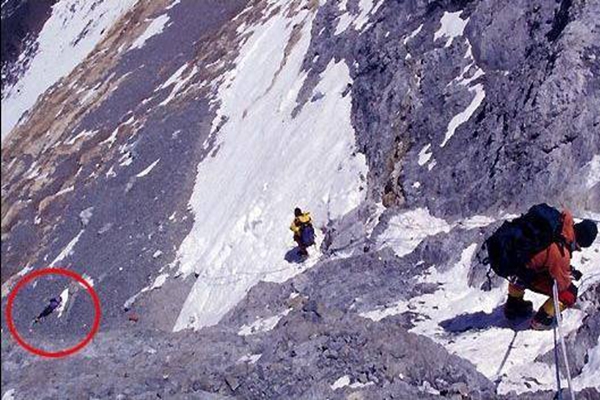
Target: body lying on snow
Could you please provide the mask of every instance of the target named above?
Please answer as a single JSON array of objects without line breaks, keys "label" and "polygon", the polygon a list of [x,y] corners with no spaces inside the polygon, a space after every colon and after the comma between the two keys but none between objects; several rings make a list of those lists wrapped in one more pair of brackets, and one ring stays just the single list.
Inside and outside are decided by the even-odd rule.
[{"label": "body lying on snow", "polygon": [[39,323],[43,317],[44,318],[45,318],[51,314],[59,307],[62,302],[62,296],[58,296],[53,298],[49,299],[48,304],[40,314],[33,320],[33,324]]},{"label": "body lying on snow", "polygon": [[512,221],[506,222],[486,241],[491,267],[499,275],[509,280],[508,297],[504,309],[505,316],[509,319],[529,317],[533,310],[531,302],[524,300],[525,291],[530,290],[550,297],[540,308],[531,321],[531,328],[537,330],[552,329],[556,312],[552,295],[555,282],[558,288],[558,303],[561,310],[572,306],[576,303],[578,288],[572,283],[581,277],[581,273],[571,266],[572,253],[592,245],[597,235],[597,226],[592,220],[585,220],[575,224],[572,214],[567,209],[561,212],[545,204],[541,204],[533,207],[524,215]]}]

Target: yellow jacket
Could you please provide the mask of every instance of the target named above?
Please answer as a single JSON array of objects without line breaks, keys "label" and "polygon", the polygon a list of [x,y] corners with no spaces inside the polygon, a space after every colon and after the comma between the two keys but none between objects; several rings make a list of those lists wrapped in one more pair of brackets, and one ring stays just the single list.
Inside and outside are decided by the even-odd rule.
[{"label": "yellow jacket", "polygon": [[290,229],[295,233],[293,234],[297,235],[300,233],[301,226],[304,224],[308,224],[312,223],[312,220],[309,212],[306,212],[301,215],[295,218],[292,223],[290,227]]}]

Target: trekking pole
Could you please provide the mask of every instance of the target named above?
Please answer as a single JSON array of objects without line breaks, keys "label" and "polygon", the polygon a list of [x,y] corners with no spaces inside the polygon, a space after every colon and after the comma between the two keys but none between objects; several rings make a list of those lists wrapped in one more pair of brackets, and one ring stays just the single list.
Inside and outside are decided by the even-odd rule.
[{"label": "trekking pole", "polygon": [[556,280],[554,280],[553,291],[553,296],[555,312],[556,324],[563,354],[567,379],[571,400],[575,400],[574,390],[572,384],[570,370],[564,338],[562,331],[561,325],[562,319],[560,308],[558,292],[558,286]]},{"label": "trekking pole", "polygon": [[557,388],[557,393],[555,399],[558,400],[562,400],[562,391],[560,379],[560,374],[559,357],[558,350],[557,331],[556,322],[553,327],[554,345],[554,352],[556,376]]},{"label": "trekking pole", "polygon": [[495,378],[494,382],[496,385],[496,389],[498,389],[498,387],[502,380],[501,372],[506,363],[507,360],[510,354],[512,349],[514,349],[514,344],[517,337],[518,331],[514,329],[514,334],[509,344],[502,361],[496,373],[496,380]]}]

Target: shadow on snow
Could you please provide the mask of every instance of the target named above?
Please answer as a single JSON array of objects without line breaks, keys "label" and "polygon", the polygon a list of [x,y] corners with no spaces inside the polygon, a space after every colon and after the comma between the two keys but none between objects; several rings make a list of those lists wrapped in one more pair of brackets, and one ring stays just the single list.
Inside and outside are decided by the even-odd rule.
[{"label": "shadow on snow", "polygon": [[510,321],[504,316],[502,304],[494,309],[491,313],[486,313],[482,311],[472,313],[462,314],[457,316],[440,322],[439,324],[445,331],[453,333],[460,333],[470,331],[485,330],[494,327],[508,329],[512,330],[516,332],[527,330],[529,329],[529,318],[522,318]]},{"label": "shadow on snow", "polygon": [[302,263],[306,260],[307,256],[301,254],[300,252],[300,248],[297,246],[292,249],[288,251],[285,255],[284,259],[288,262],[291,263],[296,263],[298,264]]}]

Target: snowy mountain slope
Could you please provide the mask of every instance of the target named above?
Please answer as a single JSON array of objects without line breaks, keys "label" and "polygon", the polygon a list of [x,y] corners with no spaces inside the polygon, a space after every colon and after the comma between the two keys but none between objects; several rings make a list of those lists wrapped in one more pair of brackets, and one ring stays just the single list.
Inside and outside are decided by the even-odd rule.
[{"label": "snowy mountain slope", "polygon": [[62,78],[69,74],[98,44],[116,21],[120,17],[136,4],[136,0],[120,0],[116,2],[102,1],[87,1],[74,0],[70,1],[59,1],[52,7],[51,14],[36,38],[30,45],[34,49],[32,55],[25,51],[15,63],[26,67],[12,73],[20,76],[13,86],[3,87],[2,96],[2,139],[4,139],[44,92]]},{"label": "snowy mountain slope", "polygon": [[[179,5],[167,9],[171,2],[150,2],[138,7],[112,31],[112,35],[64,82],[52,88],[46,95],[61,101],[39,103],[40,108],[24,126],[18,127],[3,150],[3,275],[3,295],[7,294],[21,270],[48,266],[52,263],[73,268],[93,278],[109,300],[104,303],[104,322],[124,323],[123,308],[131,298],[146,288],[146,292],[173,261],[176,249],[191,227],[192,218],[187,206],[193,186],[198,163],[213,150],[203,142],[210,134],[209,85],[198,83],[202,78],[210,82],[221,73],[233,51],[224,56],[226,46],[232,46],[236,31],[221,30],[223,22],[242,10],[243,2],[217,7],[210,3]],[[169,290],[171,302],[164,301],[148,304],[148,316],[156,315],[155,323],[171,328],[192,281],[183,279],[171,285],[167,281],[158,297]],[[125,51],[162,15],[167,15],[174,22],[166,25],[160,34],[147,37],[144,46]],[[217,46],[206,40],[185,40],[181,32],[197,37],[221,37],[223,45]],[[75,310],[74,315],[83,315],[91,309]],[[207,18],[198,24],[197,15],[203,15]],[[193,68],[195,61],[208,67]],[[190,65],[189,69],[181,71],[182,65]],[[66,324],[76,324],[72,317]],[[123,34],[122,26],[130,27]]]},{"label": "snowy mountain slope", "polygon": [[6,0],[1,2],[0,8],[1,18],[0,52],[2,75],[2,92],[7,87],[15,83],[18,78],[16,73],[28,64],[20,64],[16,63],[17,59],[26,59],[28,54],[35,50],[35,46],[32,46],[33,39],[38,35],[44,24],[51,14],[52,7],[55,1],[40,2],[24,0]]},{"label": "snowy mountain slope", "polygon": [[[496,225],[541,200],[598,218],[598,103],[594,17],[599,6],[585,2],[505,4],[501,2],[287,1],[138,2],[71,74],[49,89],[5,143],[2,154],[2,212],[3,300],[21,274],[50,265],[62,265],[86,275],[104,302],[101,334],[82,354],[55,365],[59,387],[49,389],[48,396],[113,398],[117,396],[187,398],[195,396],[251,398],[364,398],[461,396],[475,398],[552,398],[552,335],[509,325],[501,316],[506,284],[495,278],[490,289],[477,256],[479,246]],[[567,338],[579,398],[597,398],[598,320],[598,244],[574,260],[585,274],[578,309],[565,311]],[[38,398],[45,388],[27,381],[47,375],[49,366],[23,354],[3,332],[3,389],[23,398]],[[57,336],[73,340],[84,331],[91,305],[71,292],[63,313],[30,333],[32,339],[54,347]],[[289,225],[295,205],[314,213],[319,244],[305,263],[296,263]],[[65,292],[65,282],[38,282],[17,305],[17,324],[24,327],[46,297]]]},{"label": "snowy mountain slope", "polygon": [[[295,118],[291,115],[304,77],[300,69],[309,43],[315,9],[306,9],[287,19],[284,14],[245,28],[250,34],[235,61],[236,66],[221,84],[217,101],[220,105],[213,127],[222,120],[215,145],[218,153],[200,165],[191,201],[196,223],[179,251],[180,270],[185,273],[197,272],[199,278],[186,301],[175,328],[200,327],[217,323],[222,315],[241,300],[246,291],[260,280],[285,280],[316,262],[316,257],[300,267],[287,261],[285,255],[293,245],[288,228],[296,205],[311,211],[317,226],[322,226],[325,221],[340,217],[357,206],[364,197],[361,193],[366,172],[364,157],[355,153],[354,135],[350,120],[351,98],[345,90],[351,83],[345,63],[331,63],[321,76],[313,99]],[[268,16],[272,7],[264,11]],[[290,4],[279,4],[285,8]]]}]

